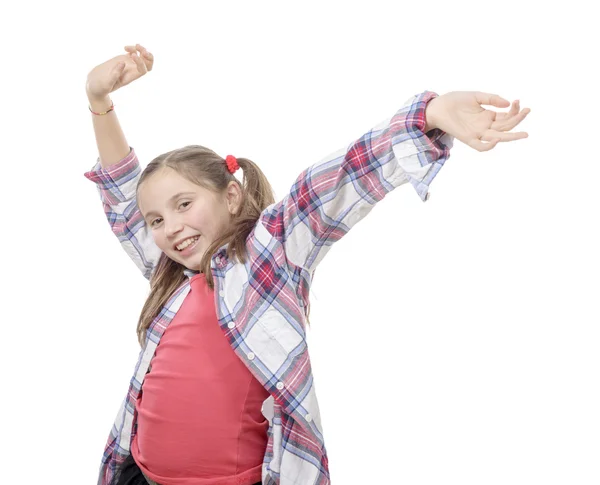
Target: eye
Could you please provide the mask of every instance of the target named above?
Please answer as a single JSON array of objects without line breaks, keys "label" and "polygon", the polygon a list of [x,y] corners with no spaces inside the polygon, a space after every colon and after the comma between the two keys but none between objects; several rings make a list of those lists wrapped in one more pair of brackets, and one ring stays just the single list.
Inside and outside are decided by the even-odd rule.
[{"label": "eye", "polygon": [[[151,227],[154,227],[157,220],[161,220],[161,218],[156,218],[158,219],[154,219],[150,224]],[[191,204],[191,201],[187,201],[182,203],[178,206],[181,208],[185,204]],[[184,206],[187,207],[187,206],[188,205]]]}]

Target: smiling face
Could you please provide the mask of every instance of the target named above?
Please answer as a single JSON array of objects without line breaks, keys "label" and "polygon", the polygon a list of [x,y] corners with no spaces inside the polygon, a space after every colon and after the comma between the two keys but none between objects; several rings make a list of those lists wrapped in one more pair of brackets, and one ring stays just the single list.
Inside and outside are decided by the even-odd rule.
[{"label": "smiling face", "polygon": [[[237,182],[230,182],[226,191],[221,196],[188,180],[169,167],[163,167],[143,182],[138,189],[138,206],[149,228],[158,247],[170,258],[193,270],[201,271],[200,263],[204,254],[213,241],[230,228],[232,214],[234,214],[241,198],[241,190]],[[181,252],[175,246],[186,239],[199,236],[200,237]]]}]

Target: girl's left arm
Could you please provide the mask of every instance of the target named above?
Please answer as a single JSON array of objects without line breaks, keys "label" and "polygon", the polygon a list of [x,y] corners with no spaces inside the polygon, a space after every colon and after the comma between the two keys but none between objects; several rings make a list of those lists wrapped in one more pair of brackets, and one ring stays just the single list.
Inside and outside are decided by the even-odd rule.
[{"label": "girl's left arm", "polygon": [[288,262],[312,272],[322,260],[334,243],[339,240],[362,219],[391,191],[402,184],[410,183],[423,202],[429,199],[429,186],[450,155],[454,137],[436,128],[425,135],[427,103],[439,95],[429,90],[408,99],[392,117],[378,124],[357,140],[306,169],[298,176],[289,193],[280,201],[267,207],[261,215],[257,228],[259,238],[262,227],[282,242]]}]

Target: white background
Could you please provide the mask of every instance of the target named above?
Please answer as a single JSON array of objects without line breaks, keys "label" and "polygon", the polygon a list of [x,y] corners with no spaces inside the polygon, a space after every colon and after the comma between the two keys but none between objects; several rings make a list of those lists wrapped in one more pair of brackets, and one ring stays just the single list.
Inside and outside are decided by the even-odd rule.
[{"label": "white background", "polygon": [[409,96],[425,91],[477,90],[497,94],[533,111],[514,131],[527,131],[529,139],[499,144],[490,152],[478,152],[457,140],[449,158],[431,186],[431,199],[423,203],[409,184],[396,189],[331,250],[317,270],[311,293],[311,325],[308,340],[334,485],[375,484],[598,484],[600,480],[599,346],[598,127],[597,26],[581,1],[555,7],[531,2],[369,2],[36,2],[2,7],[2,150],[3,264],[2,317],[2,483],[95,484],[105,442],[133,372],[139,349],[134,328],[150,287],[109,230],[94,184],[83,176],[98,157],[85,90],[86,74],[96,65],[124,52],[123,46],[141,42],[156,56],[153,72],[110,95],[129,144],[137,151],[142,167],[158,154],[192,143],[256,161],[272,183],[279,201],[303,169],[352,141],[395,112]]}]

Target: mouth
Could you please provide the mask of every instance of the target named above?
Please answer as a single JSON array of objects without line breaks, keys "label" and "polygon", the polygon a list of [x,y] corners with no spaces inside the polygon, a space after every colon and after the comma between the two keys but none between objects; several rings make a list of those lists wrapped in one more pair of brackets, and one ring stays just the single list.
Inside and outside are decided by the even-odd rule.
[{"label": "mouth", "polygon": [[178,253],[179,254],[183,256],[187,256],[193,253],[196,247],[201,236],[196,236],[197,239],[191,244],[190,244],[186,247],[184,249],[180,250],[176,248],[175,249]]}]

